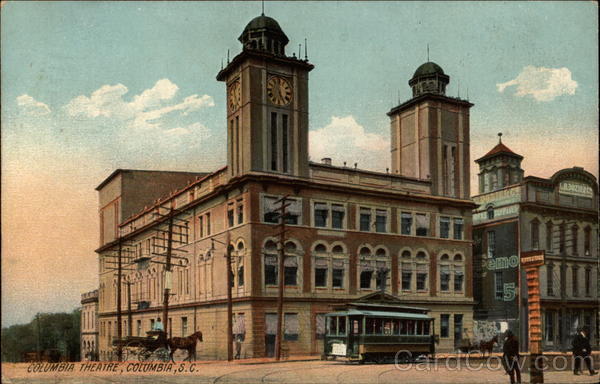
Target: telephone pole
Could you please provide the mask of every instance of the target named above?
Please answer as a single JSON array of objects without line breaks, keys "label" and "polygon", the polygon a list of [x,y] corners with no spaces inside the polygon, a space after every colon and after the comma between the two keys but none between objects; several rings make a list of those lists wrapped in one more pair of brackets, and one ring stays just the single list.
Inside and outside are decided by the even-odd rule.
[{"label": "telephone pole", "polygon": [[228,318],[227,325],[227,360],[232,362],[233,358],[233,336],[232,323],[233,319],[232,302],[232,281],[231,262],[232,244],[227,244],[226,256],[227,276],[226,280],[227,286],[227,314]]},{"label": "telephone pole", "polygon": [[283,316],[283,304],[285,276],[284,275],[285,238],[286,224],[286,201],[288,197],[287,194],[275,203],[282,203],[279,208],[280,212],[279,216],[280,222],[279,226],[280,230],[279,234],[278,257],[279,257],[278,264],[278,287],[277,314],[278,318],[275,351],[275,358],[278,362],[281,357],[282,334]]},{"label": "telephone pole", "polygon": [[168,326],[169,328],[168,319],[169,303],[170,291],[172,282],[171,271],[171,264],[173,232],[173,208],[171,208],[168,215],[167,247],[166,253],[165,276],[164,296],[163,317],[163,325],[168,336]]},{"label": "telephone pole", "polygon": [[[122,291],[121,287],[122,281],[122,243],[120,235],[118,238],[117,275],[117,337],[120,341],[122,338],[122,313],[121,309],[122,303]],[[122,360],[123,345],[119,342],[117,346],[117,359],[120,363]]]}]

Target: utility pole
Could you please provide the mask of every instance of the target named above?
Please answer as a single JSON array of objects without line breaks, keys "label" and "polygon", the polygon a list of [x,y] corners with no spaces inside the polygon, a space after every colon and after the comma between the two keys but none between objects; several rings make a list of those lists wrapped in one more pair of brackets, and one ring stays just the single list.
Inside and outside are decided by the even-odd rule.
[{"label": "utility pole", "polygon": [[[122,303],[122,291],[121,287],[122,281],[122,243],[120,235],[118,239],[117,274],[117,336],[118,340],[122,340],[122,313],[121,309]],[[122,356],[123,346],[120,341],[117,346],[117,359],[119,362],[122,361]]]},{"label": "utility pole", "polygon": [[227,360],[232,362],[233,358],[233,336],[232,323],[233,319],[232,302],[232,281],[231,262],[232,244],[227,245],[226,255],[227,279],[226,277],[227,289],[227,314],[228,318],[227,325]]},{"label": "utility pole", "polygon": [[284,261],[285,251],[284,246],[285,242],[286,210],[286,201],[288,196],[284,196],[275,203],[281,202],[279,218],[280,222],[279,242],[278,249],[279,253],[278,272],[278,288],[277,315],[278,315],[276,341],[275,350],[275,358],[278,362],[281,357],[282,334],[283,314],[284,279]]},{"label": "utility pole", "polygon": [[165,275],[164,297],[163,316],[163,323],[168,336],[168,316],[170,291],[172,282],[171,273],[171,260],[173,233],[173,208],[171,208],[169,212],[168,219],[167,246],[166,254]]}]

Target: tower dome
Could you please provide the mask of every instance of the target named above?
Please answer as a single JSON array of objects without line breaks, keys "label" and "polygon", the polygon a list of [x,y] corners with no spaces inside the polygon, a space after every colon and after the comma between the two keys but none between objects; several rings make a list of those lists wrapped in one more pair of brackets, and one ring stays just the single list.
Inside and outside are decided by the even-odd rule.
[{"label": "tower dome", "polygon": [[275,19],[261,14],[261,15],[251,20],[247,25],[238,39],[243,45],[243,50],[257,50],[269,52],[278,55],[285,55],[285,47],[289,41],[289,40]]},{"label": "tower dome", "polygon": [[442,68],[437,64],[433,62],[426,62],[418,67],[409,83],[413,90],[413,97],[415,97],[428,93],[444,95],[446,87],[450,80],[449,76],[445,74]]}]

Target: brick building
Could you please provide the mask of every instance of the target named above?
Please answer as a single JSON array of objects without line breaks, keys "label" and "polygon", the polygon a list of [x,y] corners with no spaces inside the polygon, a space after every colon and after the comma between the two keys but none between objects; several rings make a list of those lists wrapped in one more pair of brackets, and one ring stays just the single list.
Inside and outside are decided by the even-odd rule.
[{"label": "brick building", "polygon": [[513,152],[501,142],[476,162],[480,165],[479,195],[472,197],[479,206],[473,213],[475,297],[476,303],[474,315],[475,321],[488,321],[511,329],[520,336],[522,348],[527,348],[527,294],[524,272],[520,270],[519,255],[522,251],[545,250],[545,265],[540,268],[543,347],[547,350],[568,350],[578,327],[586,326],[590,329],[592,342],[598,346],[598,218],[597,214],[598,188],[596,178],[582,168],[576,167],[560,170],[548,179],[531,176],[523,177],[521,166],[522,156]]},{"label": "brick building", "polygon": [[[473,204],[469,197],[469,102],[444,95],[450,79],[437,64],[429,62],[419,67],[410,81],[414,97],[390,110],[392,172],[376,172],[335,165],[328,158],[317,164],[308,160],[308,75],[314,66],[306,60],[285,54],[288,38],[274,19],[262,15],[250,21],[239,38],[244,48],[217,76],[227,91],[227,165],[213,173],[171,175],[167,172],[117,171],[98,187],[102,233],[98,250],[100,265],[100,358],[111,359],[111,339],[116,336],[116,278],[109,262],[120,242],[133,256],[123,279],[130,284],[133,307],[131,325],[123,324],[123,334],[143,335],[161,315],[164,287],[172,285],[167,332],[177,337],[201,330],[205,340],[197,345],[198,358],[226,358],[226,246],[235,247],[232,256],[234,334],[241,343],[240,357],[270,356],[273,352],[276,326],[276,305],[278,277],[285,282],[284,341],[291,354],[321,354],[325,314],[332,306],[375,293],[381,288],[404,303],[430,308],[440,340],[439,350],[452,350],[471,326],[473,309],[471,223]],[[175,267],[170,278],[165,276],[163,265],[166,240],[166,215],[171,208],[176,211]],[[276,200],[289,195],[283,276],[277,276],[279,231]],[[126,323],[127,293],[123,288],[122,307]]]}]

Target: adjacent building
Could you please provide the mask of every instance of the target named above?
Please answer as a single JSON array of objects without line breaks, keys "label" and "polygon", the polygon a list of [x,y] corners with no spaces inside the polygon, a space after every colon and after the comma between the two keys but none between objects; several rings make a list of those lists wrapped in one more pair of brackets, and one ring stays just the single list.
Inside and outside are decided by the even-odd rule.
[{"label": "adjacent building", "polygon": [[[198,344],[198,358],[226,358],[227,288],[226,248],[233,247],[231,272],[235,339],[241,342],[240,357],[272,356],[275,340],[278,282],[284,279],[284,342],[291,354],[321,354],[325,327],[324,316],[333,306],[382,291],[402,303],[430,308],[440,340],[438,350],[452,350],[473,326],[472,253],[472,203],[470,199],[469,148],[469,111],[473,104],[444,94],[450,78],[436,63],[427,62],[418,68],[409,82],[414,97],[389,111],[391,138],[391,170],[386,172],[365,171],[354,167],[334,165],[330,158],[318,163],[308,161],[309,73],[314,67],[307,59],[286,54],[287,37],[275,19],[261,15],[248,24],[239,38],[243,50],[216,75],[227,93],[227,115],[224,121],[227,131],[227,166],[208,174],[117,170],[97,188],[100,201],[101,231],[99,253],[99,342],[101,359],[113,358],[111,341],[117,334],[116,314],[117,290],[113,259],[120,246],[127,259],[122,288],[123,334],[144,335],[162,315],[164,287],[171,288],[169,319],[165,329],[172,336],[186,336],[200,329],[204,341]],[[279,200],[287,195],[284,274],[278,277]],[[175,215],[173,237],[174,272],[164,273],[168,232],[167,216],[172,209]],[[132,307],[130,324],[127,324],[128,304]]]},{"label": "adjacent building", "polygon": [[80,330],[81,334],[80,338],[81,342],[81,361],[94,361],[98,359],[98,299],[98,290],[95,290],[82,294],[81,299],[82,308],[81,313]]},{"label": "adjacent building", "polygon": [[527,347],[527,288],[519,261],[520,251],[545,250],[545,265],[541,267],[540,276],[543,334],[543,346],[545,350],[568,350],[577,328],[585,326],[590,329],[592,342],[598,346],[598,212],[598,184],[596,178],[582,168],[576,167],[560,170],[548,179],[531,176],[523,177],[522,156],[513,152],[501,141],[484,156],[476,161],[479,166],[479,194],[472,199],[480,206],[473,212],[474,256],[474,287],[476,304],[474,314],[476,322],[493,323],[496,329],[511,328],[520,338],[522,347]]}]

